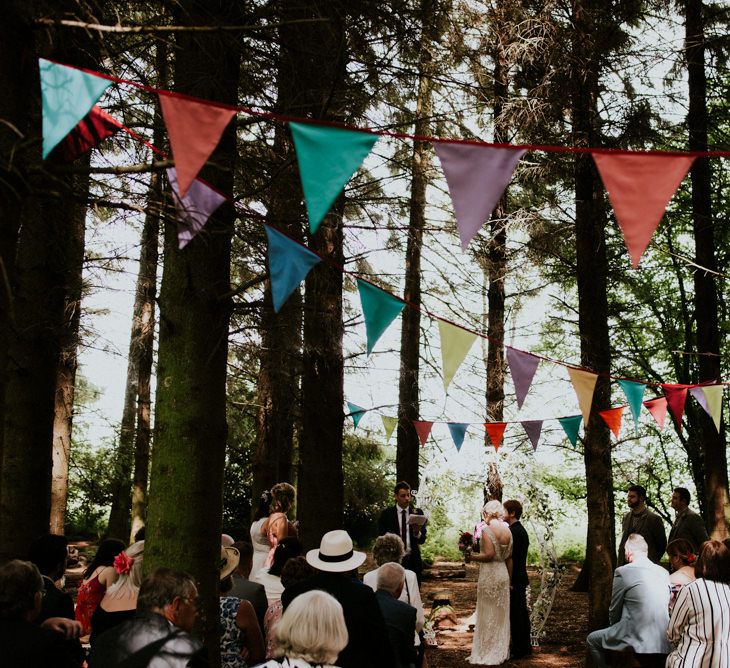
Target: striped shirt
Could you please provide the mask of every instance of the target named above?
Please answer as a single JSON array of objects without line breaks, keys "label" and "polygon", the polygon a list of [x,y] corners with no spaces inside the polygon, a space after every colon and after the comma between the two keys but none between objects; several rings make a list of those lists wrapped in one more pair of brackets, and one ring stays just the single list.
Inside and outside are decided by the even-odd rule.
[{"label": "striped shirt", "polygon": [[669,640],[676,648],[669,656],[666,663],[666,668],[730,668],[730,585],[703,579],[699,579],[682,587],[679,593],[670,618],[667,634]]}]

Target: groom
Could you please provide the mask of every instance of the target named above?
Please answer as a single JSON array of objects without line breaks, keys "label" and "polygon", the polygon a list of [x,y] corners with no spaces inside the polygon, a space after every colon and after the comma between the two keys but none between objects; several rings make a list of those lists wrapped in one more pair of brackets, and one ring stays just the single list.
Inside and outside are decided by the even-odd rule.
[{"label": "groom", "polygon": [[528,535],[520,520],[523,510],[521,503],[516,500],[507,500],[503,505],[506,511],[505,520],[508,524],[513,539],[512,558],[512,578],[510,592],[511,659],[519,659],[532,654],[530,631],[530,619],[527,607],[526,592],[529,583],[526,567],[527,554],[529,545]]}]

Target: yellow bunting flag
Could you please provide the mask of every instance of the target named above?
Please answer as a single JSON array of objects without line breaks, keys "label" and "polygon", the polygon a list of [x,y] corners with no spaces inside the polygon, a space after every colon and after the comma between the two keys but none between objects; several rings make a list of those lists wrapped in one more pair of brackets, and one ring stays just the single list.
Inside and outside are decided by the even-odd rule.
[{"label": "yellow bunting flag", "polygon": [[576,393],[583,418],[584,424],[588,424],[593,398],[594,391],[598,376],[597,374],[571,367],[567,367],[571,382]]},{"label": "yellow bunting flag", "polygon": [[476,338],[476,334],[455,326],[443,321],[438,321],[441,345],[443,381],[445,391],[447,389],[456,372],[468,353]]},{"label": "yellow bunting flag", "polygon": [[712,418],[718,432],[720,431],[720,426],[722,415],[722,404],[724,385],[711,385],[709,386],[702,386],[702,388],[707,404],[709,414]]},{"label": "yellow bunting flag", "polygon": [[387,445],[391,437],[394,430],[398,423],[398,417],[383,416],[385,415],[381,416],[385,433],[385,441]]}]

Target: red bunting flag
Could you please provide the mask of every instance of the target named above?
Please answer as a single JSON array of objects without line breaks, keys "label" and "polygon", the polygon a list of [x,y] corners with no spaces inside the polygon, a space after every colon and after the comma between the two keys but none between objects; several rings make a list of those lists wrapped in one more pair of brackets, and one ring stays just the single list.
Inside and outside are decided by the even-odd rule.
[{"label": "red bunting flag", "polygon": [[97,106],[93,106],[90,111],[68,135],[54,148],[50,155],[53,159],[65,163],[69,163],[94,148],[103,140],[113,135],[120,129],[124,127],[121,123]]},{"label": "red bunting flag", "polygon": [[597,153],[592,154],[613,208],[631,258],[633,268],[636,268],[658,225],[670,200],[695,159],[691,156],[643,154]]},{"label": "red bunting flag", "polygon": [[601,416],[608,427],[614,435],[617,440],[620,432],[622,415],[625,407],[623,405],[618,407],[599,411],[599,415]]},{"label": "red bunting flag", "polygon": [[692,386],[680,384],[663,384],[662,387],[665,393],[665,397],[667,402],[668,408],[675,422],[677,429],[681,429],[682,418],[688,390]]},{"label": "red bunting flag", "polygon": [[432,430],[433,422],[429,421],[417,421],[413,420],[413,425],[419,437],[420,442],[422,447],[425,445]]},{"label": "red bunting flag", "polygon": [[660,397],[645,401],[643,403],[662,431],[664,427],[667,408],[667,399],[664,397]]},{"label": "red bunting flag", "polygon": [[171,149],[175,162],[180,198],[184,197],[188,189],[219,142],[224,129],[236,112],[232,109],[228,109],[181,97],[159,94],[162,112],[167,129]]},{"label": "red bunting flag", "polygon": [[484,427],[496,451],[498,451],[500,445],[506,428],[506,423],[502,422],[494,422],[492,423],[484,423]]}]

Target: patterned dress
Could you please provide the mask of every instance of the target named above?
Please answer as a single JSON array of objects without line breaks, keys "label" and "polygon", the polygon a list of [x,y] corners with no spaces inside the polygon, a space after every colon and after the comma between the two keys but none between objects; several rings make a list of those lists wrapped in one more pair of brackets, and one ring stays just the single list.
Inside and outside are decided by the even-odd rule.
[{"label": "patterned dress", "polygon": [[83,625],[82,636],[89,635],[91,631],[91,618],[96,608],[103,598],[107,588],[98,580],[98,573],[81,584],[78,589],[75,610],[75,618]]},{"label": "patterned dress", "polygon": [[222,668],[245,668],[248,666],[241,656],[241,652],[245,639],[245,633],[236,625],[236,617],[241,603],[241,599],[234,597],[221,597],[220,602],[221,642],[221,664]]}]

